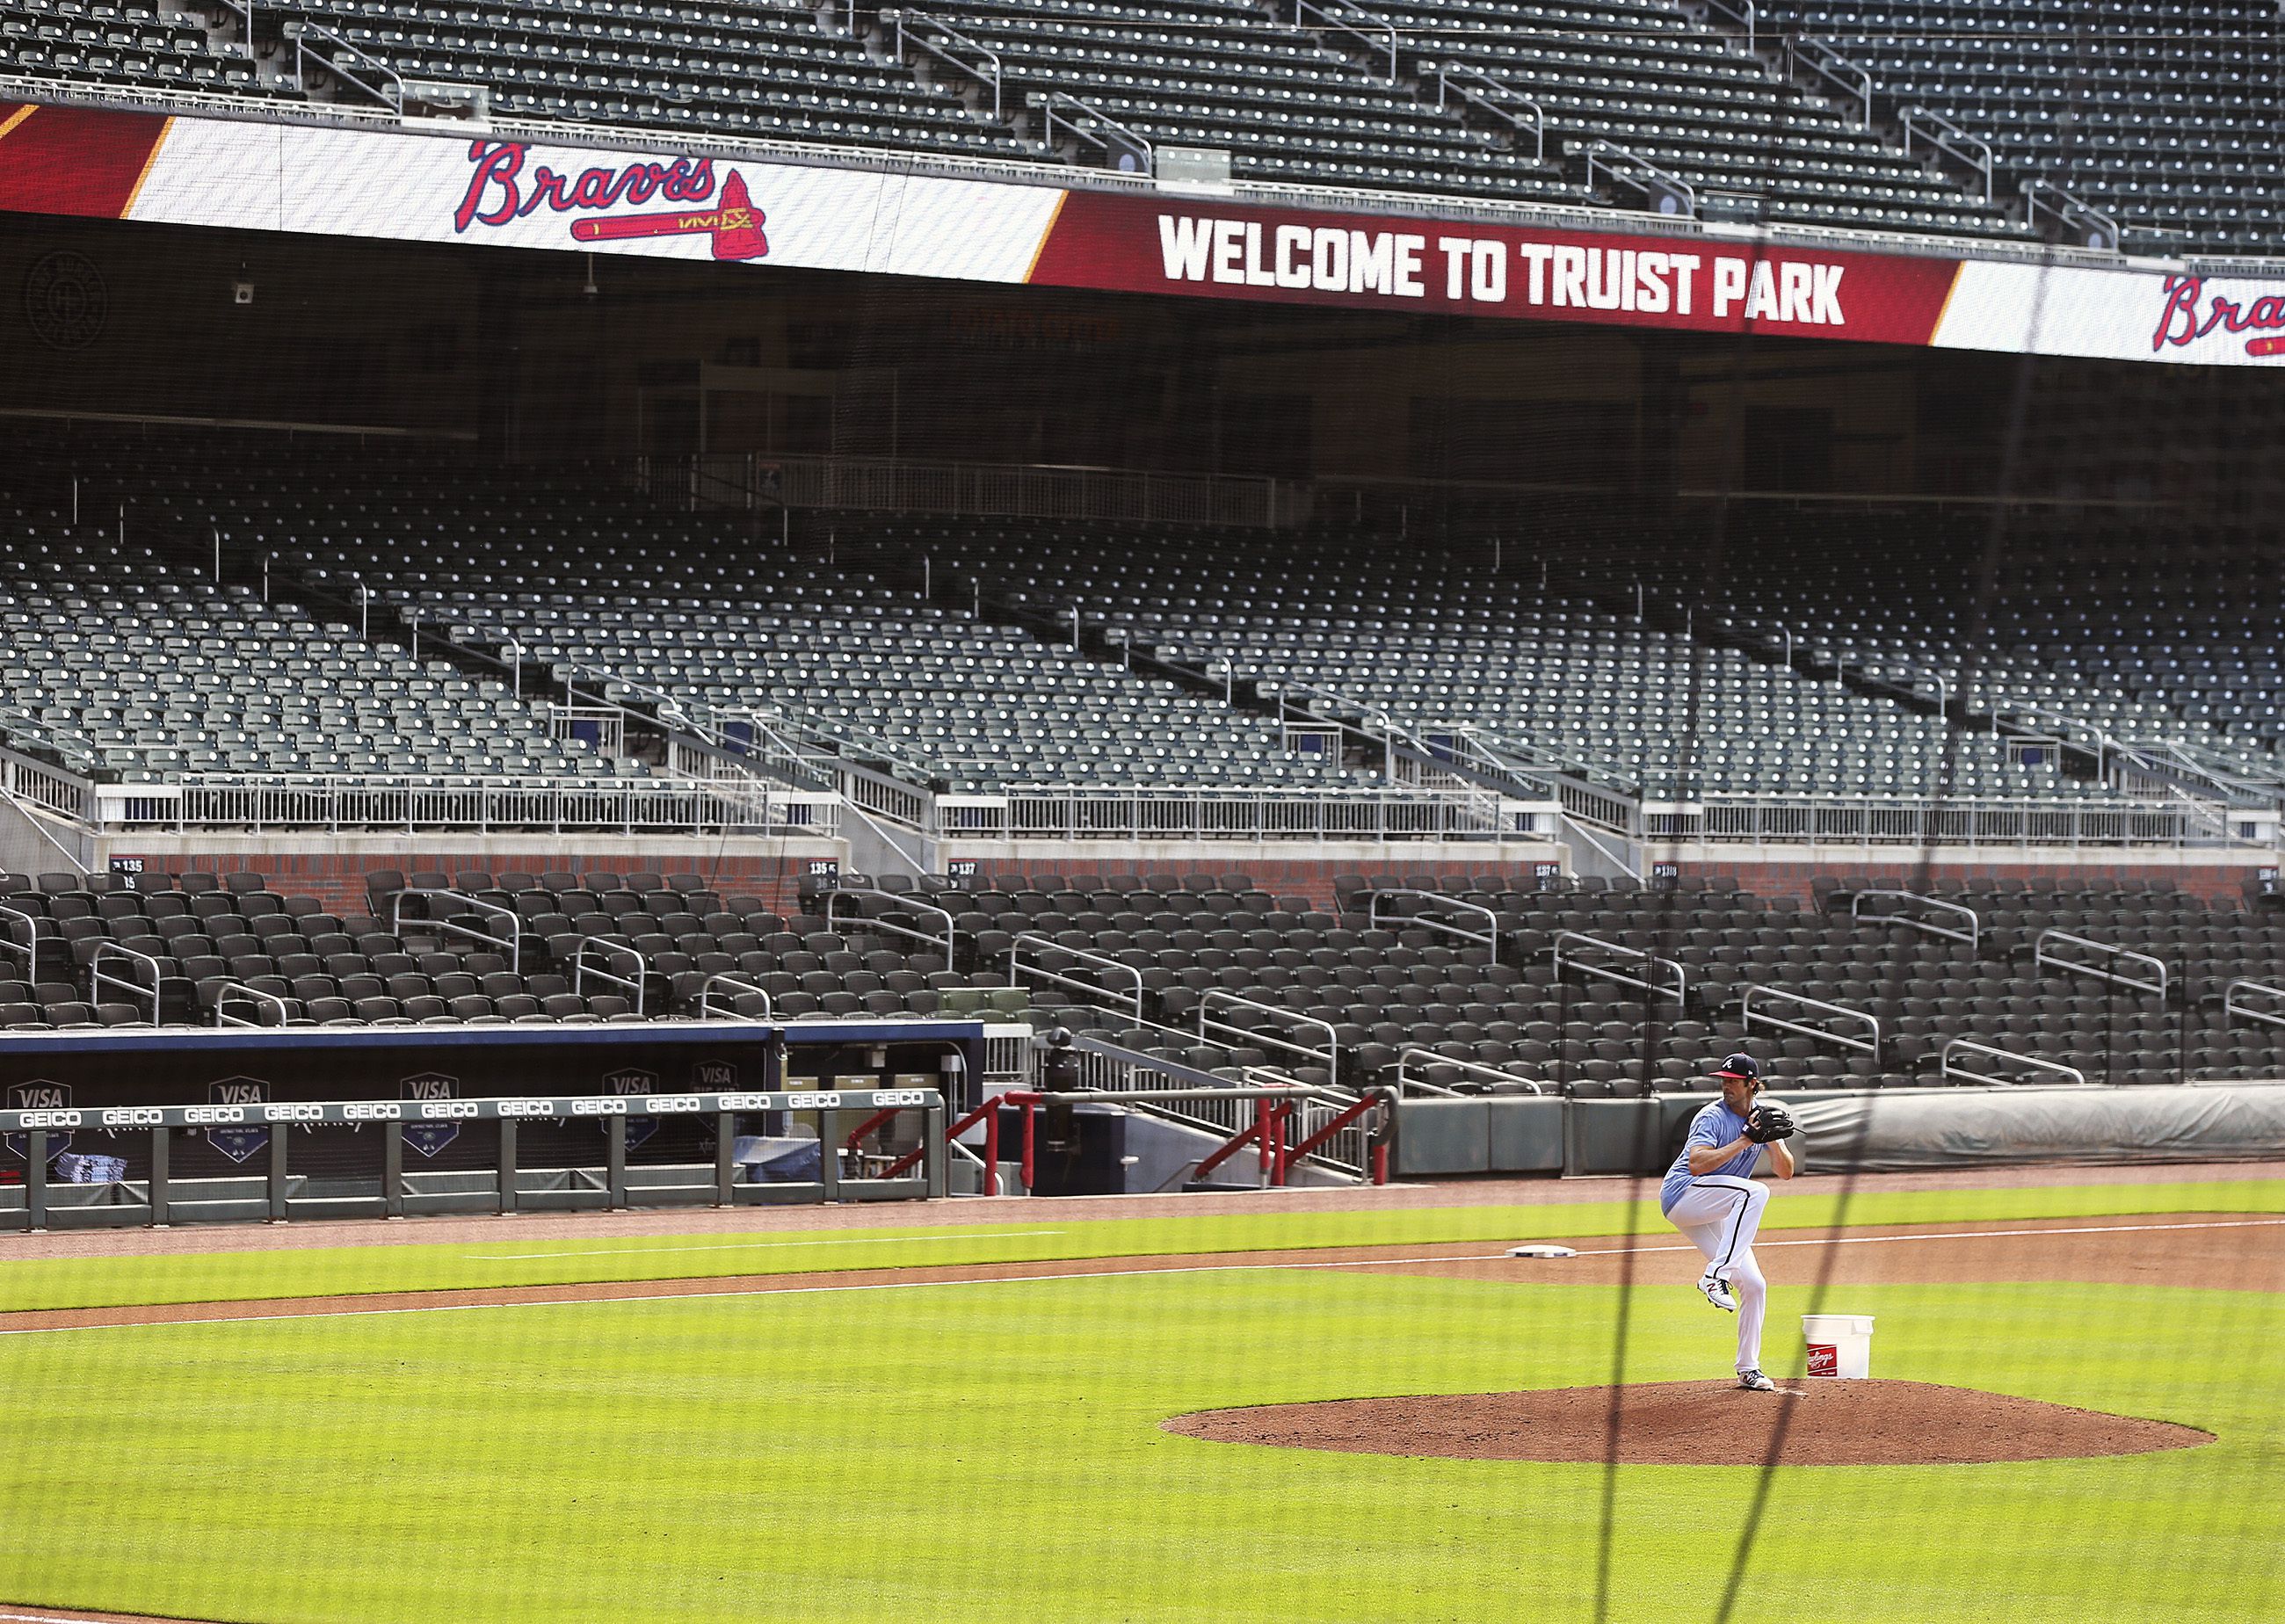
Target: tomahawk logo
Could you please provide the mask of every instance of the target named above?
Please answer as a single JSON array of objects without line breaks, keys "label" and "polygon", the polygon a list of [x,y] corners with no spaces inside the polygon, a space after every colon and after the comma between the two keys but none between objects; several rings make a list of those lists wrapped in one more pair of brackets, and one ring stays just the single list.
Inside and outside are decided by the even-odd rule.
[{"label": "tomahawk logo", "polygon": [[[433,1158],[459,1138],[459,1129],[458,1122],[407,1122],[403,1130],[404,1142],[424,1157]],[[459,1079],[441,1072],[427,1071],[400,1079],[400,1098],[410,1102],[435,1102],[459,1098]]]},{"label": "tomahawk logo", "polygon": [[466,233],[472,225],[499,227],[545,208],[554,213],[612,210],[623,203],[643,203],[654,199],[703,207],[575,221],[569,229],[573,240],[588,243],[684,235],[708,235],[716,261],[761,259],[768,254],[764,213],[753,205],[744,180],[734,169],[718,188],[711,159],[679,159],[669,164],[634,162],[617,168],[597,166],[568,176],[542,164],[526,169],[530,150],[522,144],[478,141],[468,149],[473,170],[466,193],[454,214],[455,232]]},{"label": "tomahawk logo", "polygon": [[[72,1087],[44,1079],[34,1079],[8,1086],[5,1107],[12,1110],[51,1110],[70,1109],[72,1098]],[[28,1158],[28,1135],[22,1134],[5,1134],[4,1142],[10,1155],[20,1162]],[[67,1149],[73,1142],[73,1134],[49,1132],[45,1149],[50,1158]]]},{"label": "tomahawk logo", "polygon": [[[625,1068],[608,1073],[602,1079],[606,1094],[623,1097],[647,1096],[660,1092],[656,1072],[639,1068]],[[630,1149],[647,1142],[657,1131],[658,1118],[644,1116],[626,1118],[626,1143]]]},{"label": "tomahawk logo", "polygon": [[[267,1148],[271,1130],[267,1126],[247,1127],[211,1127],[207,1130],[208,1140],[214,1148],[234,1163],[243,1163]],[[209,1102],[219,1105],[252,1105],[264,1103],[271,1098],[267,1081],[238,1075],[209,1083]]]}]

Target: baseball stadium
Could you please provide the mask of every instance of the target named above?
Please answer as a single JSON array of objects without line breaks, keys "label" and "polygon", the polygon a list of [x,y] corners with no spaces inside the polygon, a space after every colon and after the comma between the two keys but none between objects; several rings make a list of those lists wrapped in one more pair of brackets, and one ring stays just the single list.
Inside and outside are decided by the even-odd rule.
[{"label": "baseball stadium", "polygon": [[930,0],[926,10],[840,0],[0,0],[0,1624],[491,1624],[496,1620],[2164,1621],[2285,1619],[2285,12],[2248,0]]}]

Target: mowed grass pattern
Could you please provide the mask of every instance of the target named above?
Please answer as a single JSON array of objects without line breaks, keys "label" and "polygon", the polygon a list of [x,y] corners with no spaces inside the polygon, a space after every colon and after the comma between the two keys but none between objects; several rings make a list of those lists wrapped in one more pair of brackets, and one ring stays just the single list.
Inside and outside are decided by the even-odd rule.
[{"label": "mowed grass pattern", "polygon": [[[496,1620],[1582,1620],[1592,1617],[1602,1470],[1262,1449],[1167,1436],[1158,1423],[1190,1409],[1372,1394],[1597,1385],[1611,1374],[1621,1291],[1355,1273],[1212,1273],[79,1331],[0,1338],[0,1375],[17,1412],[0,1498],[0,1597],[226,1620],[459,1624]],[[2188,1424],[2218,1434],[2210,1447],[2143,1456],[1961,1468],[1795,1469],[1778,1473],[1737,1618],[1887,1620],[2242,1620],[2285,1613],[2285,1308],[2274,1295],[2160,1288],[1986,1284],[1851,1288],[1826,1306],[1879,1314],[1875,1371]],[[1710,1618],[1759,1473],[1749,1468],[1628,1467],[1616,1477],[1610,1617],[1649,1620]],[[1679,1287],[1635,1292],[1628,1379],[1707,1377],[1726,1369],[1730,1323]],[[1797,1373],[1803,1285],[1772,1292],[1772,1369]]]},{"label": "mowed grass pattern", "polygon": [[[503,1227],[498,1239],[450,1244],[417,1243],[417,1230],[393,1232],[390,1244],[231,1251],[229,1230],[215,1232],[213,1252],[11,1260],[0,1272],[0,1311],[466,1288],[691,1278],[903,1267],[1477,1241],[1502,1246],[1519,1239],[1646,1233],[1674,1241],[1653,1197],[1644,1200],[1113,1219],[1088,1218],[1086,1204],[1043,1201],[994,1204],[976,1226],[639,1236],[549,1238],[545,1228]],[[1878,1188],[1774,1195],[1762,1227],[1770,1231],[1826,1227],[1843,1214],[1852,1225],[2119,1218],[2203,1212],[2285,1214],[2285,1178],[2156,1184],[1895,1192]]]}]

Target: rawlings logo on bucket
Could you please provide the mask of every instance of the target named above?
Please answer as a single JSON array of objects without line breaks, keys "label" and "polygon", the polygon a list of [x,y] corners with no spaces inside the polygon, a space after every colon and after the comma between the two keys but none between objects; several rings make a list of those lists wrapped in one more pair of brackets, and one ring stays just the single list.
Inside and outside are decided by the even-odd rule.
[{"label": "rawlings logo on bucket", "polygon": [[1838,1377],[1838,1349],[1836,1345],[1810,1343],[1807,1347],[1807,1375],[1810,1377]]}]

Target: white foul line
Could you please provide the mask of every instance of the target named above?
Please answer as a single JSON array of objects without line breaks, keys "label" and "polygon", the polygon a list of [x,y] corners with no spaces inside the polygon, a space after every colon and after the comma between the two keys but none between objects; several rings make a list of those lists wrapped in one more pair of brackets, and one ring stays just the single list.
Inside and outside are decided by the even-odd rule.
[{"label": "white foul line", "polygon": [[737,1250],[853,1245],[902,1245],[1055,1236],[1067,1232],[1061,1228],[1019,1231],[959,1231],[940,1235],[914,1236],[868,1236],[830,1239],[792,1241],[758,1240],[659,1247],[620,1247],[588,1250],[543,1251],[510,1254],[459,1254],[459,1260],[544,1261],[562,1258],[606,1257],[640,1258],[663,1254]]},{"label": "white foul line", "polygon": [[[1496,1253],[1276,1263],[1233,1263],[970,1277],[938,1281],[906,1281],[582,1298],[537,1298],[493,1303],[415,1305],[389,1307],[22,1328],[0,1328],[0,1337],[20,1337],[63,1332],[356,1318],[550,1306],[604,1306],[632,1303],[691,1301],[850,1292],[873,1292],[1195,1274],[1360,1268],[1510,1260],[1508,1252]],[[1806,1239],[1771,1243],[1796,1246],[2114,1233],[2140,1233],[2197,1229],[2285,1226],[2285,1217],[2256,1220],[2001,1231],[1968,1231],[1907,1236]],[[1695,1251],[1693,1246],[1599,1249],[1578,1256]]]}]

